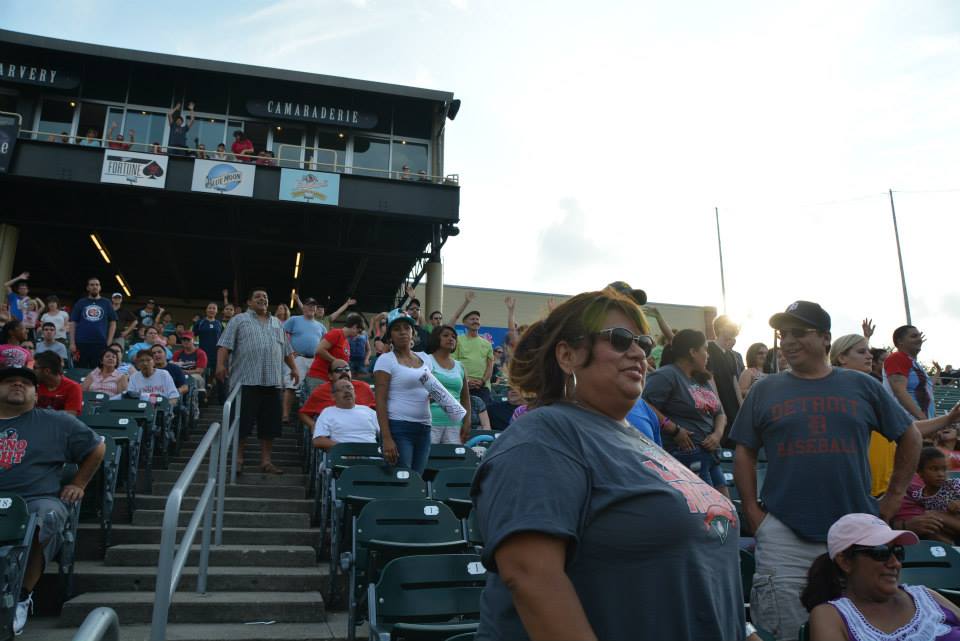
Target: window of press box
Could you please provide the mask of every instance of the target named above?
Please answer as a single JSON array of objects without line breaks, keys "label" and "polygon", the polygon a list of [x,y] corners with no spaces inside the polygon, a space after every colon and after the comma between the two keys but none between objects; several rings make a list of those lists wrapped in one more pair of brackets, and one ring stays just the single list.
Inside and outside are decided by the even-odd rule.
[{"label": "window of press box", "polygon": [[389,142],[385,140],[358,136],[354,139],[353,160],[353,174],[388,178],[390,146]]},{"label": "window of press box", "polygon": [[346,153],[348,136],[345,131],[318,129],[316,133],[316,148],[308,151],[308,155],[312,156],[313,164],[310,168],[322,171],[342,171],[346,161]]},{"label": "window of press box", "polygon": [[128,109],[126,116],[123,132],[127,141],[134,140],[132,150],[142,152],[149,152],[154,143],[159,143],[161,147],[165,147],[167,143],[165,135],[166,115],[165,113]]},{"label": "window of press box", "polygon": [[273,151],[278,161],[278,165],[282,167],[299,167],[303,152],[305,128],[301,126],[289,125],[278,125],[274,127],[273,138]]},{"label": "window of press box", "polygon": [[90,139],[99,139],[106,136],[107,105],[91,103],[81,103],[76,137],[78,142],[89,135]]},{"label": "window of press box", "polygon": [[37,126],[38,139],[45,140],[52,138],[57,141],[62,133],[71,131],[76,102],[71,100],[55,98],[44,98],[41,108],[40,121]]},{"label": "window of press box", "polygon": [[[221,119],[197,117],[193,125],[187,133],[187,145],[192,148],[199,149],[199,145],[203,145],[208,155],[216,151],[218,145],[224,142],[226,130],[226,122]],[[189,123],[189,117],[187,114],[185,122]]]},{"label": "window of press box", "polygon": [[394,140],[392,151],[392,177],[409,180],[427,180],[430,172],[428,153],[428,148],[426,144]]}]

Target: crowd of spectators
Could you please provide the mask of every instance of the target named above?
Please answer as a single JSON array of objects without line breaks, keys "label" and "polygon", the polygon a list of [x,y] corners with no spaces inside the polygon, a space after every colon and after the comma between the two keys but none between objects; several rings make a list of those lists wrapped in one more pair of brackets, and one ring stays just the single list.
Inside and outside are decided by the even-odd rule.
[{"label": "crowd of spectators", "polygon": [[[712,617],[689,614],[688,638],[743,638],[744,620],[735,603],[750,600],[752,623],[779,639],[792,639],[809,618],[816,639],[852,613],[862,593],[826,589],[823,576],[857,578],[859,541],[832,542],[851,514],[879,538],[869,559],[896,569],[899,556],[876,547],[920,537],[951,544],[960,538],[960,482],[948,474],[959,468],[960,404],[937,417],[935,387],[958,384],[952,366],[925,368],[918,359],[926,337],[913,325],[895,329],[892,350],[870,347],[875,325],[865,318],[860,332],[833,339],[831,317],[819,304],[798,300],[770,319],[777,342],[750,344],[744,359],[735,349],[740,327],[723,315],[705,329],[672,329],[659,311],[646,305],[646,293],[619,282],[552,307],[547,317],[524,327],[516,322],[516,300],[507,297],[508,326],[505,342],[496,346],[480,334],[481,316],[469,292],[451,317],[465,327],[461,334],[439,309],[426,314],[411,288],[403,306],[368,317],[352,310],[359,302],[351,297],[330,315],[315,297],[272,307],[266,289],[254,287],[241,308],[224,297],[185,322],[149,298],[139,309],[128,309],[120,292],[104,300],[98,278],[88,278],[85,295],[63,310],[56,295],[41,303],[30,297],[29,272],[7,282],[0,341],[2,369],[29,371],[37,408],[78,416],[84,390],[178,400],[192,381],[212,400],[239,388],[241,440],[255,434],[260,441],[259,473],[283,474],[272,460],[272,443],[285,429],[308,433],[315,448],[326,450],[341,442],[380,442],[387,462],[422,472],[433,444],[466,444],[475,428],[503,432],[479,468],[473,491],[488,567],[495,568],[482,619],[501,637],[538,630],[540,637],[573,630],[613,639],[623,630],[604,614],[620,583],[648,575],[661,582],[648,593],[651,611],[662,611],[661,596],[688,612],[706,609]],[[751,548],[757,561],[750,594],[741,594],[737,547]],[[683,549],[685,581],[677,582],[676,554],[655,558],[660,540]],[[736,507],[718,455],[732,448]],[[63,374],[70,365],[91,370],[80,386]],[[626,531],[649,552],[612,536]],[[577,560],[568,564],[570,541],[579,541]],[[651,338],[648,316],[658,324],[660,339]],[[903,599],[895,590],[882,598],[895,605]],[[623,546],[612,566],[604,556]],[[0,375],[0,410],[7,389]],[[597,539],[598,522],[608,538]],[[908,593],[919,604],[924,593]],[[237,463],[243,474],[243,447]]]}]

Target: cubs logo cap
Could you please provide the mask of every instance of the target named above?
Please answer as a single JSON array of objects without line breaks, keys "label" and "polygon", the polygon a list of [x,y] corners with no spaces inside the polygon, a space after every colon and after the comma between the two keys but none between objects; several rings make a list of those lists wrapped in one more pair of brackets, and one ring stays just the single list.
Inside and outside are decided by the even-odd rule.
[{"label": "cubs logo cap", "polygon": [[15,362],[12,354],[8,355],[0,353],[0,380],[18,376],[30,380],[35,387],[38,382],[35,372],[31,369]]}]

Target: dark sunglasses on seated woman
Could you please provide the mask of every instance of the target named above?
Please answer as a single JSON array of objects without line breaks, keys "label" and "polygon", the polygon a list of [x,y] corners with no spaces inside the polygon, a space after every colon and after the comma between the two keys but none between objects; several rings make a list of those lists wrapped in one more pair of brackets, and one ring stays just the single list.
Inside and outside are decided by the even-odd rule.
[{"label": "dark sunglasses on seated woman", "polygon": [[888,562],[891,556],[895,556],[899,561],[903,561],[905,557],[904,545],[895,545],[885,544],[887,545],[867,546],[854,545],[848,550],[851,556],[859,554],[866,556],[874,561],[883,563]]},{"label": "dark sunglasses on seated woman", "polygon": [[653,339],[647,335],[636,335],[625,328],[619,327],[602,330],[592,334],[609,342],[614,350],[623,354],[628,351],[633,342],[645,351],[646,355],[650,353],[654,345]]}]

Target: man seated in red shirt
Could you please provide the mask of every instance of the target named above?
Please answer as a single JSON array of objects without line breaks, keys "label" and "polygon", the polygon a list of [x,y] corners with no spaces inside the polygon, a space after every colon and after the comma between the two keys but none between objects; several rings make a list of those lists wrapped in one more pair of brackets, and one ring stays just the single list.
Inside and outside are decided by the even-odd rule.
[{"label": "man seated in red shirt", "polygon": [[179,341],[183,349],[174,352],[173,363],[180,367],[184,372],[194,378],[197,384],[198,390],[204,390],[206,385],[204,377],[204,373],[208,365],[208,359],[206,353],[194,344],[194,333],[187,331],[179,335]]},{"label": "man seated in red shirt", "polygon": [[330,371],[330,382],[321,384],[315,388],[304,405],[299,409],[299,417],[301,422],[312,435],[317,417],[324,409],[336,405],[332,392],[334,382],[344,378],[352,382],[355,393],[355,404],[375,409],[375,398],[370,385],[362,381],[353,381],[347,360],[335,359],[331,364]]},{"label": "man seated in red shirt", "polygon": [[60,357],[55,352],[43,352],[35,356],[34,370],[38,380],[36,408],[51,409],[66,412],[75,416],[79,416],[82,410],[83,396],[81,385],[62,375],[63,367]]}]

